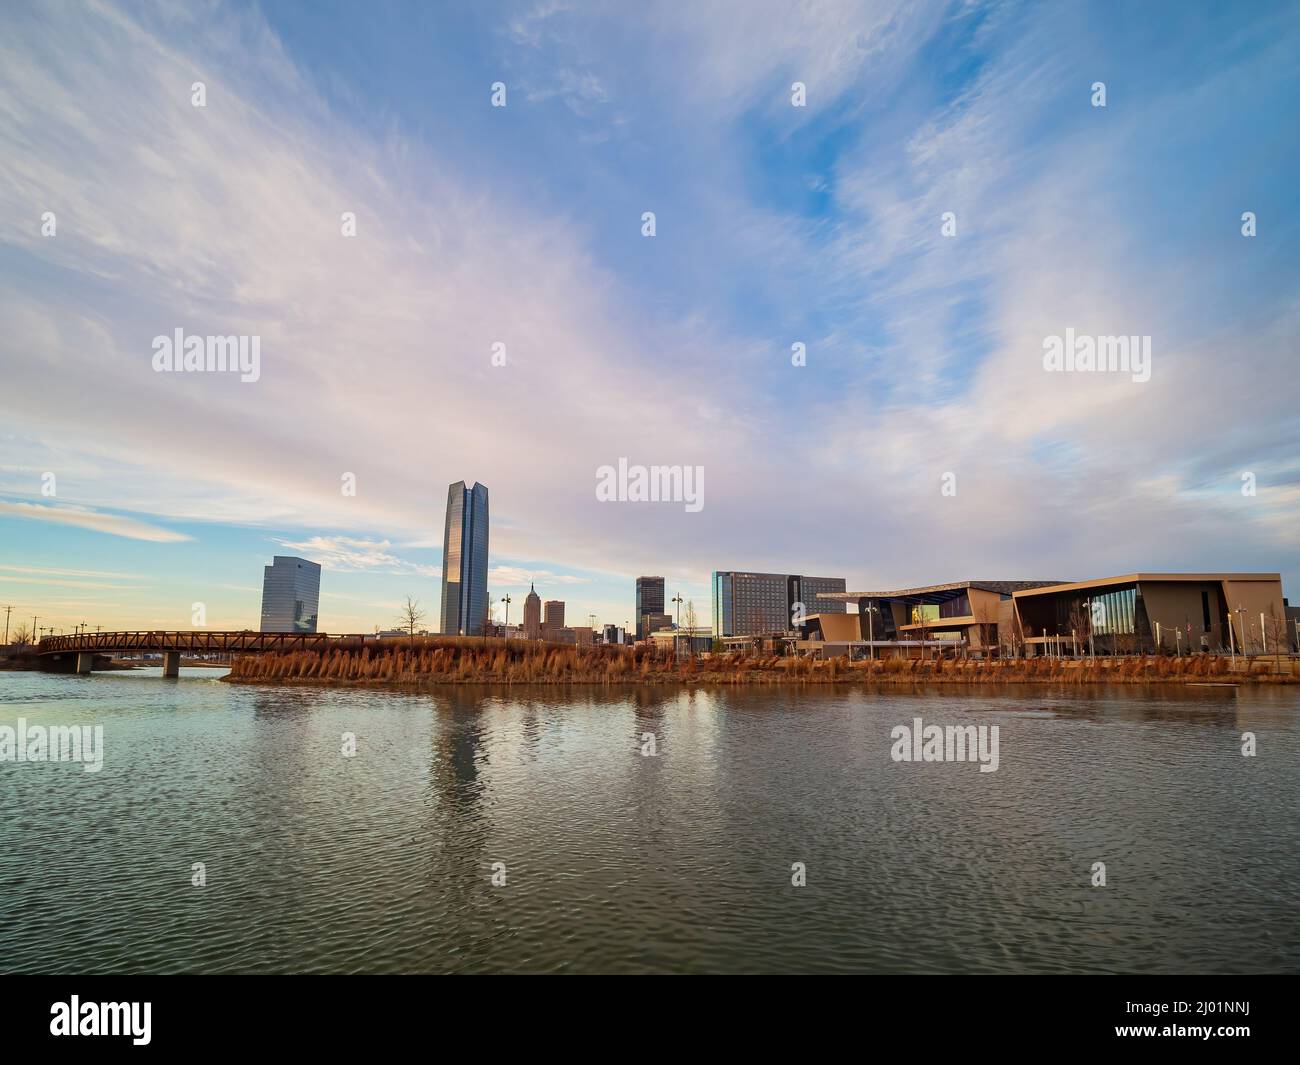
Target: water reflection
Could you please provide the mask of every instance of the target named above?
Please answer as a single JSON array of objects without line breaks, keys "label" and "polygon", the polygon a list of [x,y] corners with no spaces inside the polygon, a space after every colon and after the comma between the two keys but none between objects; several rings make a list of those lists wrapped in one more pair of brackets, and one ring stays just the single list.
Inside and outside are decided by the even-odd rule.
[{"label": "water reflection", "polygon": [[[983,690],[964,688],[457,688],[433,694],[228,686],[184,677],[174,686],[121,674],[111,678],[20,678],[0,695],[0,716],[103,721],[107,755],[102,775],[31,766],[0,775],[0,954],[7,968],[76,971],[889,971],[893,972],[1238,971],[1293,969],[1300,960],[1295,914],[1300,857],[1294,811],[1300,795],[1300,692],[1285,689],[1024,687]],[[963,765],[899,765],[889,759],[890,728],[919,716],[929,723],[999,724],[1002,767],[991,775]],[[1105,859],[1112,879],[1103,893],[1089,887],[1088,869]],[[190,887],[191,862],[207,863],[208,888]],[[1241,757],[1241,732],[1257,734],[1259,757]],[[60,834],[32,832],[58,809]],[[492,886],[492,862],[505,862],[507,884]],[[792,863],[805,864],[807,886],[791,885]],[[344,733],[356,735],[356,757],[342,753]]]}]

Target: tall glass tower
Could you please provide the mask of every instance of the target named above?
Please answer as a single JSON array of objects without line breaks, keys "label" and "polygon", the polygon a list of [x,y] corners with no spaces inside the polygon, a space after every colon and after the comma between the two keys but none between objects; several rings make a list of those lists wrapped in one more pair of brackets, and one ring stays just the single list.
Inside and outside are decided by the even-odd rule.
[{"label": "tall glass tower", "polygon": [[488,516],[488,488],[476,482],[471,490],[461,481],[450,485],[448,491],[444,536],[441,617],[440,632],[445,635],[482,635],[487,621]]},{"label": "tall glass tower", "polygon": [[262,632],[298,633],[316,633],[317,625],[321,565],[295,556],[273,556],[273,564],[265,567],[260,628]]}]

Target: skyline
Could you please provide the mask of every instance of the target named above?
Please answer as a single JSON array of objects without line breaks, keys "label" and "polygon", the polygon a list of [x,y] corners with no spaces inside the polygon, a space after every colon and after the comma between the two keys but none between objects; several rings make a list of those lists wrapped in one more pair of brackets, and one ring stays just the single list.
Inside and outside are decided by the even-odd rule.
[{"label": "skyline", "polygon": [[[205,602],[209,628],[256,628],[261,567],[277,553],[322,563],[321,630],[389,628],[408,593],[437,619],[444,487],[468,474],[494,491],[489,594],[522,600],[531,580],[578,617],[634,626],[634,579],[655,572],[705,614],[713,570],[836,574],[853,587],[899,587],[970,576],[1079,579],[1131,570],[1280,572],[1289,591],[1300,577],[1300,390],[1295,387],[1300,285],[1294,188],[1297,23],[1288,5],[1214,9],[1165,25],[1158,13],[1083,5],[831,4],[793,15],[782,5],[694,11],[517,4],[492,12],[393,5],[360,17],[238,3],[195,14],[152,5],[7,10],[0,15],[0,148],[13,166],[0,179],[0,363],[0,602],[70,627],[187,629],[194,602]],[[176,332],[261,337],[258,379],[154,371],[152,339]],[[704,505],[599,501],[599,469],[624,463],[707,468]],[[1149,338],[1149,375],[1044,373],[1044,342],[1074,334]],[[1107,83],[1106,107],[1091,106],[1090,86]],[[806,107],[790,105],[793,82],[807,84]],[[340,234],[341,213],[355,214],[356,237]],[[508,87],[507,107],[490,106],[496,82]]]}]

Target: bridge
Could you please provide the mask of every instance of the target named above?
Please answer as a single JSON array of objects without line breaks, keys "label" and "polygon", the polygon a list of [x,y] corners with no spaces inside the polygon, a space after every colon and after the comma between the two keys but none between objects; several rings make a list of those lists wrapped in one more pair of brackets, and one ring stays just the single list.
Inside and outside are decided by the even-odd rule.
[{"label": "bridge", "polygon": [[182,653],[192,655],[218,653],[257,654],[305,651],[330,651],[337,648],[359,649],[367,643],[377,643],[379,638],[372,634],[334,635],[322,633],[278,633],[251,631],[226,631],[197,630],[181,631],[96,632],[42,638],[33,650],[35,654],[57,660],[65,656],[76,656],[75,671],[84,674],[92,671],[95,654],[126,653],[160,653],[163,657],[163,677],[178,677]]}]

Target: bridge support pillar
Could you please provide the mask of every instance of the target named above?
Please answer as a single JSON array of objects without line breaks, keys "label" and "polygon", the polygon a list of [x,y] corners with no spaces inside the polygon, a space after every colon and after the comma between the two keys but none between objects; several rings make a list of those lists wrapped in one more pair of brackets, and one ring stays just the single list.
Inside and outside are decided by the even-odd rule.
[{"label": "bridge support pillar", "polygon": [[76,663],[75,670],[77,674],[88,674],[92,672],[94,656],[93,653],[79,652],[76,657]]},{"label": "bridge support pillar", "polygon": [[178,678],[181,655],[179,651],[166,651],[163,655],[163,678]]}]

